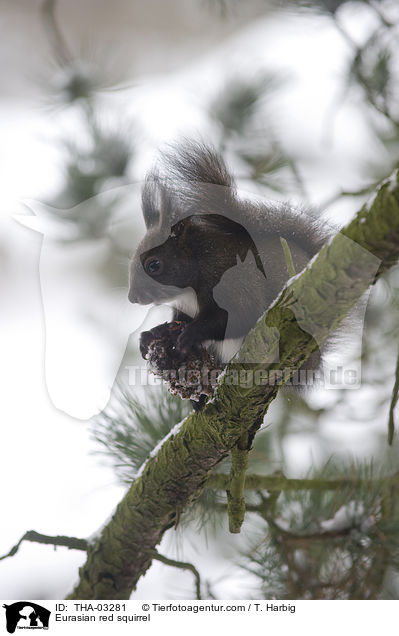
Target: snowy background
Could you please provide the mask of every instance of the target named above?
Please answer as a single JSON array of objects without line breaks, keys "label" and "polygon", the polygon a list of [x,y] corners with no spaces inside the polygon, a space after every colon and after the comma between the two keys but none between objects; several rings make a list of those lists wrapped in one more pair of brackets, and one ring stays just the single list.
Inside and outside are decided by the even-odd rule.
[{"label": "snowy background", "polygon": [[[90,433],[90,417],[106,405],[118,368],[138,361],[137,337],[147,312],[129,305],[124,285],[99,284],[96,275],[105,243],[79,245],[51,243],[51,221],[41,227],[46,236],[23,225],[20,215],[38,214],[44,201],[51,205],[63,183],[65,140],[82,142],[85,132],[78,106],[66,106],[61,95],[65,80],[56,64],[37,0],[0,1],[0,170],[2,187],[0,195],[1,375],[1,507],[0,554],[6,553],[27,530],[84,537],[94,532],[107,518],[125,491],[112,469],[93,453],[99,448]],[[213,140],[216,128],[206,109],[228,82],[268,72],[281,79],[281,85],[264,102],[264,116],[287,153],[300,159],[302,193],[292,188],[287,197],[296,205],[311,205],[337,226],[352,216],[363,199],[342,198],[323,208],[339,191],[358,190],[368,183],[367,164],[379,164],[382,175],[392,159],[359,107],[360,96],[354,90],[348,98],[344,80],[351,47],[326,13],[285,8],[278,10],[264,2],[232,3],[234,9],[224,17],[213,3],[179,0],[126,1],[87,0],[83,2],[60,0],[55,11],[70,51],[103,74],[96,95],[98,116],[104,126],[111,125],[131,139],[135,153],[126,173],[131,195],[121,218],[133,249],[144,232],[139,205],[139,186],[148,167],[164,143],[186,136]],[[86,560],[83,553],[24,543],[16,556],[0,563],[0,598],[64,598],[78,578],[78,567]],[[161,551],[192,561],[212,580],[214,592],[221,598],[245,598],[252,594],[252,579],[232,564],[248,535],[257,537],[256,521],[248,525],[246,537],[230,537],[222,543],[192,532],[183,540],[181,531],[166,536]],[[360,458],[373,456],[376,436],[385,428],[386,414],[361,426],[361,408],[367,409],[367,400],[374,401],[374,394],[359,388],[354,408],[360,420],[334,419],[323,421],[324,443]],[[191,575],[155,563],[140,583],[133,598],[187,598],[193,593]],[[351,1],[339,9],[339,21],[355,41],[361,43],[375,26],[376,14],[367,4]],[[318,455],[313,433],[286,440],[293,473],[302,471]],[[328,406],[331,395],[314,395],[313,401]],[[105,190],[125,184],[107,182]],[[386,3],[386,11],[395,11],[394,3]],[[38,224],[29,215],[25,225]]]}]

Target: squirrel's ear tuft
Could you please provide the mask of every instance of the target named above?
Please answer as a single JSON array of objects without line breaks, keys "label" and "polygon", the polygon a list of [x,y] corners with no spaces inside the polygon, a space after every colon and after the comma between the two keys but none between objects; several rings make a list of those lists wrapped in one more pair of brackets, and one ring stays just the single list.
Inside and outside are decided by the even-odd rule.
[{"label": "squirrel's ear tuft", "polygon": [[162,224],[165,219],[167,220],[172,217],[172,196],[166,185],[159,176],[158,171],[155,169],[147,174],[142,192],[142,207],[144,219],[147,229],[149,229]]},{"label": "squirrel's ear tuft", "polygon": [[226,214],[235,206],[235,183],[222,158],[215,150],[201,143],[192,141],[184,141],[173,146],[161,156],[162,175],[167,189],[173,199],[173,214],[175,219],[184,217],[193,214]]},{"label": "squirrel's ear tuft", "polygon": [[178,144],[170,146],[168,150],[162,153],[159,165],[147,175],[142,194],[142,203],[144,219],[148,229],[157,226],[171,226],[179,220],[193,214],[208,214],[212,213],[229,215],[236,202],[234,179],[227,169],[221,156],[213,149],[201,143],[186,140]]},{"label": "squirrel's ear tuft", "polygon": [[190,140],[182,140],[184,141],[171,147],[172,148],[162,154],[163,163],[169,178],[172,180],[182,181],[188,184],[205,184],[221,186],[231,190],[235,188],[234,180],[232,176],[229,172],[221,156],[212,147],[208,146],[203,143]]}]

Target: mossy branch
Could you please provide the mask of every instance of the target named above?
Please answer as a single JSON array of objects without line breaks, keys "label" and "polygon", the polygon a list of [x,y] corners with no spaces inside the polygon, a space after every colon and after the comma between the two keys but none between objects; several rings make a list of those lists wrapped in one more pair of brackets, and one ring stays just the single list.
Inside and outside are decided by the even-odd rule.
[{"label": "mossy branch", "polygon": [[[162,445],[156,455],[148,460],[97,539],[90,544],[86,562],[80,570],[79,582],[69,599],[128,599],[139,579],[151,565],[151,554],[167,529],[174,526],[177,517],[201,492],[214,467],[230,453],[244,433],[254,435],[279,388],[273,383],[254,383],[249,386],[229,382],[228,370],[247,370],[247,359],[257,360],[249,366],[268,373],[270,380],[279,368],[297,369],[340,323],[370,284],[399,259],[399,196],[398,173],[380,187],[371,204],[363,206],[354,220],[331,240],[305,270],[293,279],[247,337],[240,352],[221,377],[215,397],[202,411],[190,414]],[[280,363],[266,364],[269,348],[276,343],[269,338],[277,329],[279,333]]]},{"label": "mossy branch", "polygon": [[226,488],[228,504],[227,506],[229,521],[229,529],[231,533],[239,533],[244,520],[245,512],[245,504],[244,493],[246,474],[249,456],[248,439],[248,434],[244,434],[240,439],[237,445],[232,449],[231,454],[232,464],[229,479]]},{"label": "mossy branch", "polygon": [[[319,490],[323,491],[330,490],[340,490],[347,487],[351,487],[356,488],[365,484],[365,480],[360,478],[339,478],[333,479],[320,477],[308,478],[288,478],[281,473],[267,475],[247,474],[245,480],[244,489],[258,491],[265,490],[269,492],[294,491],[303,490]],[[229,487],[230,477],[225,474],[217,473],[210,476],[206,484],[207,489],[224,490]]]}]

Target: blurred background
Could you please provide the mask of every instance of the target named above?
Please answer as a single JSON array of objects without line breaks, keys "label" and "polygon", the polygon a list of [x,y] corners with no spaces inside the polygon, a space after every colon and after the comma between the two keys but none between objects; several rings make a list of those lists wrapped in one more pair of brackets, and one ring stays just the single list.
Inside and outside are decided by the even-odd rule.
[{"label": "blurred background", "polygon": [[[113,4],[102,0],[0,0],[0,172],[1,398],[1,507],[0,554],[4,554],[31,528],[46,534],[85,537],[96,531],[117,505],[146,452],[190,409],[177,398],[168,398],[158,386],[126,386],[129,367],[142,364],[138,350],[139,331],[160,322],[169,310],[130,306],[127,300],[128,260],[145,231],[140,208],[140,186],[148,168],[167,144],[188,137],[212,143],[224,156],[243,192],[310,209],[326,223],[339,227],[354,215],[382,179],[389,177],[399,160],[399,8],[395,0],[307,0],[302,2],[214,0],[114,0]],[[372,547],[367,519],[380,513],[378,501],[362,488],[346,500],[307,497],[303,492],[281,502],[280,516],[288,528],[325,529],[347,505],[345,523],[355,525],[358,533],[351,543],[320,553],[320,546],[278,549],[267,536],[267,516],[248,512],[241,536],[229,535],[223,501],[204,497],[177,530],[166,535],[159,551],[171,557],[193,562],[200,571],[206,598],[399,598],[397,519],[389,519],[389,543]],[[394,425],[398,346],[398,270],[394,267],[372,290],[362,331],[362,385],[354,391],[315,389],[303,396],[280,396],[268,414],[252,455],[251,472],[283,471],[288,478],[317,474],[388,475],[397,471],[397,439],[388,445],[388,423]],[[61,599],[73,588],[84,553],[26,542],[14,557],[0,562],[0,599]],[[154,562],[132,598],[193,598],[192,574]],[[347,584],[372,571],[377,559],[384,568],[359,591]],[[336,582],[322,595],[319,584],[324,575]]]}]

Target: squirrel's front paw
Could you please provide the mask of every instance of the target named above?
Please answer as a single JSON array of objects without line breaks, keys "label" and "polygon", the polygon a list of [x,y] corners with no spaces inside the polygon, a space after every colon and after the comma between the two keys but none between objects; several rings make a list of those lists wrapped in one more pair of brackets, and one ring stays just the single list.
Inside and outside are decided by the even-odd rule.
[{"label": "squirrel's front paw", "polygon": [[169,335],[168,328],[169,323],[165,322],[147,331],[141,332],[140,337],[139,346],[142,357],[145,359],[147,358],[149,352],[149,348],[157,341],[162,341]]},{"label": "squirrel's front paw", "polygon": [[198,341],[197,334],[191,329],[189,324],[179,336],[177,340],[176,346],[176,350],[182,360],[184,360],[191,353],[199,355],[201,351],[201,343]]},{"label": "squirrel's front paw", "polygon": [[[159,355],[161,351],[168,356],[182,359],[183,355],[178,346],[178,338],[183,335],[186,329],[184,321],[175,320],[169,323],[166,322],[161,324],[141,333],[139,344],[141,355],[145,360],[155,352]],[[188,338],[183,348],[189,350],[192,348]]]},{"label": "squirrel's front paw", "polygon": [[150,344],[154,341],[154,336],[151,331],[145,331],[140,334],[139,346],[141,354],[144,359],[147,357]]}]

